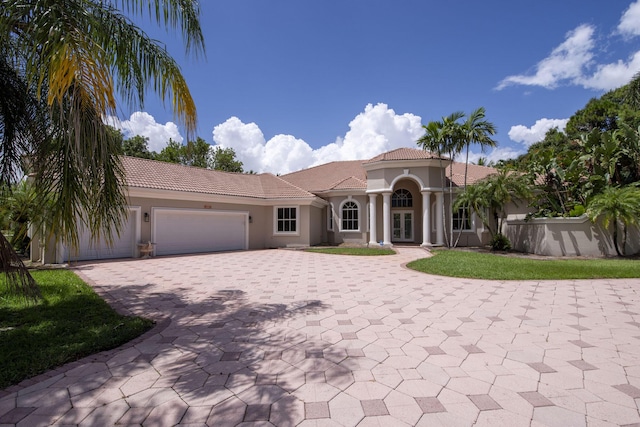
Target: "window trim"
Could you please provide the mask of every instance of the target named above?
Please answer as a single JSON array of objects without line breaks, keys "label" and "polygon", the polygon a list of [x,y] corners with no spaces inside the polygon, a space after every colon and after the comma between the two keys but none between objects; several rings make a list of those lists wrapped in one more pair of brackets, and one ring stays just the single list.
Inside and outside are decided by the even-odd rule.
[{"label": "window trim", "polygon": [[[459,215],[463,209],[467,211],[466,218],[469,224],[469,228],[456,228],[456,223],[460,222],[456,219],[456,213],[452,212],[451,220],[452,222],[452,230],[455,232],[475,232],[475,215],[473,211],[467,206],[461,206],[458,210],[457,215]],[[462,219],[460,216],[460,220]]]},{"label": "window trim", "polygon": [[[406,209],[413,208],[413,195],[411,191],[404,188],[398,188],[392,193],[391,200],[391,209]],[[400,203],[394,207],[394,201],[405,202],[406,206],[404,206]],[[401,193],[405,198],[399,198]]]},{"label": "window trim", "polygon": [[[350,197],[350,198],[346,199],[340,204],[339,211],[339,228],[340,232],[356,233],[361,231],[362,219],[361,211],[361,207],[360,203],[356,200]],[[354,203],[356,207],[357,219],[357,229],[347,229],[343,228],[344,214],[343,209],[345,204],[350,202]]]},{"label": "window trim", "polygon": [[[300,236],[300,207],[295,205],[283,205],[281,206],[274,206],[273,215],[274,218],[273,223],[273,234],[280,236]],[[296,231],[278,231],[278,224],[279,220],[278,215],[278,209],[295,209],[295,225]],[[283,218],[282,221],[287,220]]]}]

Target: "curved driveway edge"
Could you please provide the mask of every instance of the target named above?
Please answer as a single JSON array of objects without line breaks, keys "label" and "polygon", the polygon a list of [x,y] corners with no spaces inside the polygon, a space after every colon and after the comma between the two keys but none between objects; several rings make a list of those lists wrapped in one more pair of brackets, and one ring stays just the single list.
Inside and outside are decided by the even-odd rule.
[{"label": "curved driveway edge", "polygon": [[494,425],[524,426],[637,425],[640,421],[640,288],[637,280],[548,281],[506,282],[444,278],[420,273],[400,267],[407,262],[426,255],[423,249],[400,247],[396,256],[368,257],[337,256],[285,250],[273,250],[84,264],[77,270],[119,311],[165,320],[148,333],[130,344],[76,362],[0,392],[0,425],[110,425],[311,426]]}]

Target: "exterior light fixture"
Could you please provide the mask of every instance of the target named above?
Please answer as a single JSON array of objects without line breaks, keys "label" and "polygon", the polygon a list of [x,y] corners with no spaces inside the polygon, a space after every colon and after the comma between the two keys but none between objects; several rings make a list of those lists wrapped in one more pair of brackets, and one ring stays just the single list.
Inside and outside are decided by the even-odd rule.
[{"label": "exterior light fixture", "polygon": [[144,214],[144,222],[149,222],[150,220],[149,214],[150,213],[146,212]]}]

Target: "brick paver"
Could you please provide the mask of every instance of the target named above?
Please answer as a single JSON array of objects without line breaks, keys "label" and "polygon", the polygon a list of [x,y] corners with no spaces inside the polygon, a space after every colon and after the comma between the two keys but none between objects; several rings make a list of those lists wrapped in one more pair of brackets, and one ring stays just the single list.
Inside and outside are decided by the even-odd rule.
[{"label": "brick paver", "polygon": [[396,256],[376,257],[336,256],[284,250],[227,253],[81,264],[76,270],[119,311],[154,318],[159,324],[153,331],[125,346],[90,357],[0,391],[0,425],[175,425],[328,425],[357,426],[380,425],[638,425],[640,419],[640,304],[638,280],[600,280],[505,282],[446,278],[421,274],[402,267],[408,261],[429,255],[421,248],[400,247]]}]

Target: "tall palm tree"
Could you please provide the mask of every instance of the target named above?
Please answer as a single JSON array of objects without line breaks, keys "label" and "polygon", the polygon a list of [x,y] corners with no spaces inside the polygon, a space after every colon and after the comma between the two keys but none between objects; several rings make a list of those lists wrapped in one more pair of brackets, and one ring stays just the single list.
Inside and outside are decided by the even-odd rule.
[{"label": "tall palm tree", "polygon": [[612,236],[614,247],[618,256],[624,256],[624,243],[621,251],[619,244],[618,231],[621,226],[625,236],[628,225],[638,224],[640,220],[640,189],[636,186],[631,185],[624,187],[607,186],[604,191],[594,197],[587,206],[586,212],[591,221],[595,223],[600,218],[604,227],[608,229],[609,225],[613,223],[613,232]]},{"label": "tall palm tree", "polygon": [[[425,132],[423,136],[418,139],[417,143],[423,150],[430,151],[438,156],[441,175],[442,188],[441,190],[444,198],[444,194],[445,170],[443,166],[443,156],[446,149],[446,145],[444,140],[443,127],[443,122],[431,121],[426,125],[422,125]],[[446,226],[444,229],[444,236],[446,244],[449,247],[449,240]],[[442,215],[442,223],[446,224],[446,218],[444,209],[437,214]]]},{"label": "tall palm tree", "polygon": [[[187,52],[204,53],[204,41],[199,21],[199,6],[197,0],[3,0],[0,12],[0,74],[13,76],[13,81],[3,82],[0,78],[0,85],[9,84],[16,90],[3,93],[0,103],[0,144],[0,182],[5,188],[18,177],[22,159],[27,159],[40,198],[54,201],[49,215],[50,231],[72,246],[77,246],[79,224],[89,229],[96,240],[102,235],[108,240],[119,231],[126,215],[126,201],[123,188],[123,169],[118,155],[121,149],[119,142],[103,122],[104,116],[116,114],[116,94],[132,108],[143,108],[147,90],[151,89],[164,99],[169,98],[177,120],[185,126],[188,134],[195,132],[197,116],[194,102],[178,65],[159,42],[150,38],[124,14],[148,17],[159,25],[181,31]],[[11,103],[24,103],[25,108],[11,109]],[[39,116],[40,127],[33,127],[35,114]]]},{"label": "tall palm tree", "polygon": [[[470,114],[462,125],[460,131],[460,142],[466,151],[464,182],[464,190],[466,192],[468,175],[469,155],[470,146],[473,144],[479,144],[483,152],[486,147],[495,147],[498,143],[490,137],[496,134],[496,128],[494,124],[485,119],[485,111],[484,107],[479,107]],[[454,245],[456,247],[462,233],[462,228],[461,227]],[[465,223],[466,210],[463,210],[462,217],[462,222]]]}]

